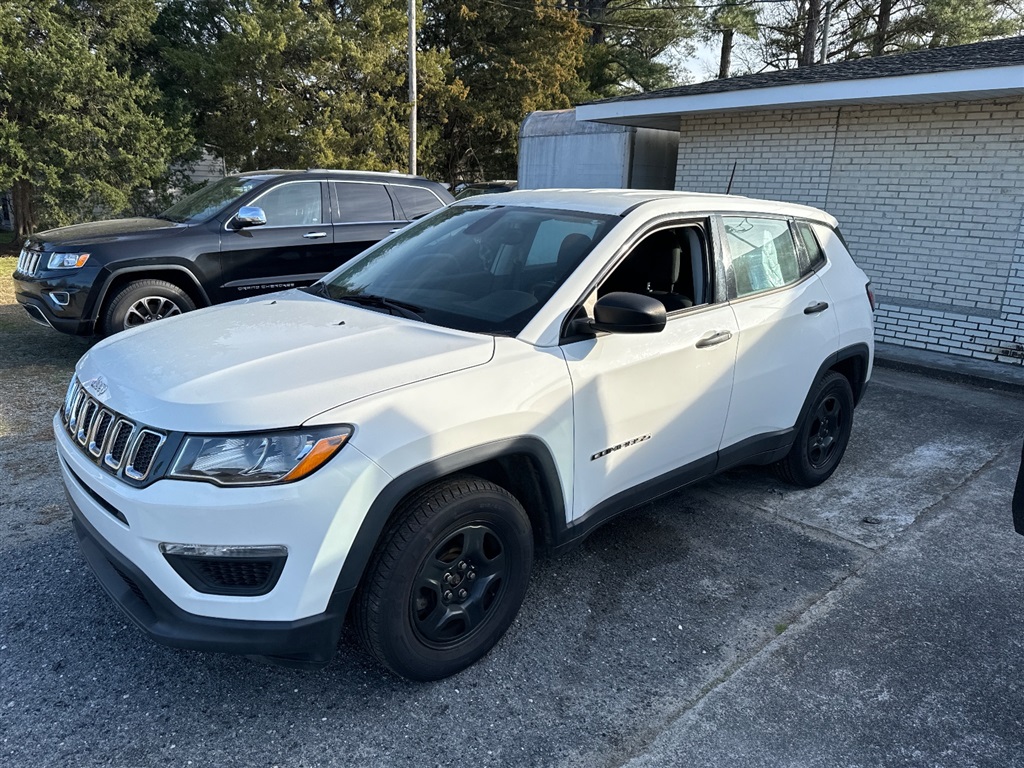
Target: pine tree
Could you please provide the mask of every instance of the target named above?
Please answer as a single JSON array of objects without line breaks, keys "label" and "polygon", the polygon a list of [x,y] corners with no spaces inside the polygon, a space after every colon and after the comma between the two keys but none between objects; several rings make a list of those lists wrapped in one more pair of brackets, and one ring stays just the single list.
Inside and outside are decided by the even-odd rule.
[{"label": "pine tree", "polygon": [[428,169],[441,179],[452,182],[474,178],[494,179],[515,178],[519,124],[533,110],[569,108],[572,96],[582,93],[579,77],[585,32],[572,14],[538,0],[426,0],[421,46],[445,74],[446,88],[434,90],[444,97],[424,104],[426,116],[436,127]]},{"label": "pine tree", "polygon": [[155,9],[151,0],[0,0],[0,189],[13,189],[16,235],[23,238],[41,223],[59,225],[91,217],[95,208],[117,211],[127,207],[132,190],[147,184],[164,172],[171,157],[188,139],[182,132],[170,128],[158,110],[159,93],[148,76],[132,71],[137,52],[146,44]]}]

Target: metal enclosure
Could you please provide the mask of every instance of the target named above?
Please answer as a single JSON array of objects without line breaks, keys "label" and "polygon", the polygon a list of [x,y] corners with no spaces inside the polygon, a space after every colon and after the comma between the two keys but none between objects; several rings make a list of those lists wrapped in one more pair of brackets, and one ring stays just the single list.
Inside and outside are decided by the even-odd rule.
[{"label": "metal enclosure", "polygon": [[520,189],[555,188],[563,187],[598,188],[674,189],[679,132],[582,121],[577,121],[574,109],[553,111],[536,111],[527,116],[520,128],[518,179]]}]

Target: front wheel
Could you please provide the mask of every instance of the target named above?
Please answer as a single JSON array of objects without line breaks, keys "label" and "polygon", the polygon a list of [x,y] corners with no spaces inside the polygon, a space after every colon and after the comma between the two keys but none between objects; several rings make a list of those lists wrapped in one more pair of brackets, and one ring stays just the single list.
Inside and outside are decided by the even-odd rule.
[{"label": "front wheel", "polygon": [[382,664],[403,677],[423,681],[441,679],[464,669],[486,654],[511,625],[525,596],[533,555],[532,529],[525,511],[514,497],[496,484],[468,475],[441,481],[419,491],[400,508],[375,549],[354,606],[354,622],[362,643]]},{"label": "front wheel", "polygon": [[811,397],[811,405],[798,427],[794,443],[789,453],[775,465],[781,479],[802,487],[814,487],[828,479],[838,466],[846,450],[852,429],[854,403],[852,389],[846,377],[834,371],[829,371],[818,382]]},{"label": "front wheel", "polygon": [[195,304],[187,294],[176,285],[167,281],[155,279],[132,281],[115,295],[109,303],[101,325],[102,335],[107,336],[161,319],[187,312],[196,309]]}]

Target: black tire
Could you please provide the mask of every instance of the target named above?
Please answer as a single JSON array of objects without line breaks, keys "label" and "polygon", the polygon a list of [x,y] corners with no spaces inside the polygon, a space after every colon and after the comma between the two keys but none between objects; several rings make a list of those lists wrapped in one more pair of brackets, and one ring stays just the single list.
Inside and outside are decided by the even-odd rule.
[{"label": "black tire", "polygon": [[101,333],[106,336],[157,320],[194,310],[196,306],[190,297],[178,286],[167,281],[156,279],[147,279],[130,282],[108,302],[101,326]]},{"label": "black tire", "polygon": [[408,679],[424,681],[441,679],[466,668],[486,654],[511,625],[524,598],[532,565],[533,541],[529,519],[519,502],[503,488],[476,477],[465,475],[444,480],[421,489],[398,510],[376,546],[353,605],[353,619],[361,642],[374,657],[395,673]]},{"label": "black tire", "polygon": [[846,450],[852,429],[854,402],[852,388],[845,376],[830,370],[817,382],[810,399],[810,406],[797,430],[794,443],[789,453],[774,466],[781,479],[794,485],[807,488],[819,485],[831,476],[839,464]]}]

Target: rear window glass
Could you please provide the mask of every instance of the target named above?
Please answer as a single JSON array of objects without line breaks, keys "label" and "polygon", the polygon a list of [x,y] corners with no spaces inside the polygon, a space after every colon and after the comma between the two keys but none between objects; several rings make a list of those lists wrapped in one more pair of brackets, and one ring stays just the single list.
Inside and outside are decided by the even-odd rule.
[{"label": "rear window glass", "polygon": [[410,220],[419,218],[441,207],[443,203],[430,191],[422,188],[409,186],[389,185],[391,191],[404,211],[405,217]]},{"label": "rear window glass", "polygon": [[817,240],[809,223],[802,221],[797,221],[795,224],[797,234],[803,246],[807,259],[801,258],[801,273],[805,274],[824,261],[824,254]]}]

